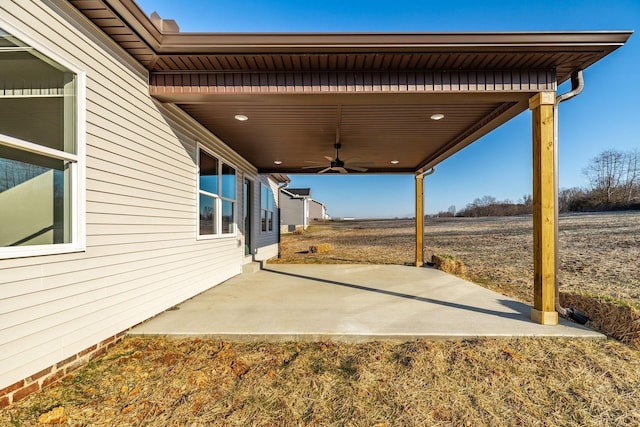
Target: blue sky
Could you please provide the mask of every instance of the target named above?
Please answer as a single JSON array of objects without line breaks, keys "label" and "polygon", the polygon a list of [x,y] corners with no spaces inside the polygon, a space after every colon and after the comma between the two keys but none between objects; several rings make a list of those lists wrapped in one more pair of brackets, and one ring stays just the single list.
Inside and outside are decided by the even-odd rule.
[{"label": "blue sky", "polygon": [[[173,0],[136,0],[148,14],[155,10],[164,18],[176,19],[182,31],[229,32],[423,32],[594,30],[640,30],[640,0],[544,0],[535,2],[502,0],[415,1],[343,0],[308,1],[304,0],[246,0],[242,2],[192,0],[187,3]],[[626,150],[640,147],[640,77],[640,35],[634,34],[626,45],[585,71],[585,89],[578,97],[561,104],[559,112],[559,135],[560,187],[587,186],[582,170],[591,159],[608,148]],[[434,213],[454,205],[460,209],[476,198],[486,195],[516,201],[531,192],[531,122],[529,113],[525,112],[440,164],[433,175],[425,178],[425,212]],[[414,211],[414,179],[412,175],[363,175],[337,176],[293,175],[291,187],[311,187],[313,197],[325,203],[332,216],[377,217],[395,217],[412,216]],[[565,84],[558,93],[568,90]]]}]

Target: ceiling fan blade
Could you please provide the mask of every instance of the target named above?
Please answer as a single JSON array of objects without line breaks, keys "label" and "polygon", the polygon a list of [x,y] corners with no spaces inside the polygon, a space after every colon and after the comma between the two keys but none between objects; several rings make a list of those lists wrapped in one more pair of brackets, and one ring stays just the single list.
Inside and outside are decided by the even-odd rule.
[{"label": "ceiling fan blade", "polygon": [[332,168],[342,174],[346,174],[349,172],[343,167],[334,167],[336,168]]},{"label": "ceiling fan blade", "polygon": [[319,165],[311,166],[305,166],[300,169],[314,169],[323,168],[324,166],[324,164],[317,164]]},{"label": "ceiling fan blade", "polygon": [[326,168],[316,173],[321,174],[322,174],[327,172],[331,170],[333,168],[329,167],[327,168]]},{"label": "ceiling fan blade", "polygon": [[311,161],[305,160],[304,163],[315,164],[323,164],[323,166],[326,162],[315,161]]},{"label": "ceiling fan blade", "polygon": [[335,161],[334,160],[333,158],[328,156],[324,156],[324,158],[331,162],[331,161]]},{"label": "ceiling fan blade", "polygon": [[365,172],[369,169],[366,168],[349,165],[345,165],[345,168],[359,172]]}]

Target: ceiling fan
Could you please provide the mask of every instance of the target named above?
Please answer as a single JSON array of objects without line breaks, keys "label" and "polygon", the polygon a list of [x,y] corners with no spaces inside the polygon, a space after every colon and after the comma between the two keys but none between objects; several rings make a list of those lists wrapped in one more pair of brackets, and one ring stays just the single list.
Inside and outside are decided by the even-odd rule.
[{"label": "ceiling fan", "polygon": [[[333,145],[336,150],[335,159],[328,156],[323,157],[330,162],[328,166],[317,172],[319,174],[330,172],[345,174],[347,174],[349,170],[360,172],[366,172],[368,169],[360,166],[360,164],[347,162],[339,158],[339,150],[341,147],[341,143],[338,142]],[[302,169],[309,169],[320,168],[324,166],[307,166]],[[321,162],[310,161],[306,161],[306,163],[319,163]]]},{"label": "ceiling fan", "polygon": [[[328,167],[318,166],[312,166],[302,167],[305,169],[324,168],[316,173],[320,174],[329,172],[347,174],[349,170],[360,172],[366,172],[368,169],[361,164],[346,161],[339,159],[339,151],[342,146],[340,141],[341,135],[342,109],[342,104],[337,105],[336,126],[336,130],[334,147],[336,151],[335,158],[332,158],[328,156],[323,157],[330,162]],[[323,165],[327,165],[324,163],[313,161],[306,161],[306,163],[317,163]]]}]

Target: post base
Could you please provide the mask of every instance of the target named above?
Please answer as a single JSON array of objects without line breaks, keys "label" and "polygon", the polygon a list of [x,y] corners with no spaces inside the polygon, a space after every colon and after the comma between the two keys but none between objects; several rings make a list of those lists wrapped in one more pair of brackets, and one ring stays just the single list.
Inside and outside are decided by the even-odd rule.
[{"label": "post base", "polygon": [[544,325],[557,325],[559,321],[558,320],[558,314],[556,311],[548,312],[544,312],[536,309],[532,307],[531,310],[531,320],[537,323]]}]

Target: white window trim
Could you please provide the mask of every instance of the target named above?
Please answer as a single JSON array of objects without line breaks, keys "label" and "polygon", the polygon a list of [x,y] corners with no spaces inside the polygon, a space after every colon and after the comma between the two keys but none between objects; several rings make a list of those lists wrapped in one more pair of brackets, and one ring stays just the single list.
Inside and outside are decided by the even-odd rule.
[{"label": "white window trim", "polygon": [[33,152],[46,153],[70,162],[72,179],[78,182],[71,182],[71,237],[72,243],[41,245],[6,247],[0,247],[0,259],[62,254],[76,252],[82,252],[86,250],[86,113],[86,71],[71,63],[0,17],[0,27],[44,55],[76,74],[76,110],[75,125],[76,154],[63,155],[54,150],[54,153],[49,153],[47,147],[41,147],[36,144],[10,137],[2,136],[3,145],[11,146]]},{"label": "white window trim", "polygon": [[[237,167],[220,156],[203,144],[197,141],[196,146],[196,219],[197,223],[196,230],[196,240],[207,240],[229,238],[236,238],[238,233],[238,180],[239,172]],[[231,167],[235,170],[235,200],[225,198],[220,195],[208,192],[200,189],[200,150],[202,150],[216,159],[219,163],[221,169],[221,162]],[[216,233],[204,235],[200,235],[200,194],[214,198],[214,207],[216,227]],[[222,200],[233,202],[233,213],[234,217],[232,233],[222,233],[218,230],[222,230]],[[219,185],[221,185],[221,179]]]},{"label": "white window trim", "polygon": [[[269,183],[265,184],[266,183],[261,182],[260,193],[260,200],[259,221],[259,225],[260,233],[266,235],[275,233],[276,229],[276,221],[276,215],[277,209],[275,193]],[[264,187],[272,194],[273,198],[273,210],[269,211],[268,209],[262,209],[262,188]],[[262,211],[265,210],[272,213],[272,230],[262,230]]]}]

